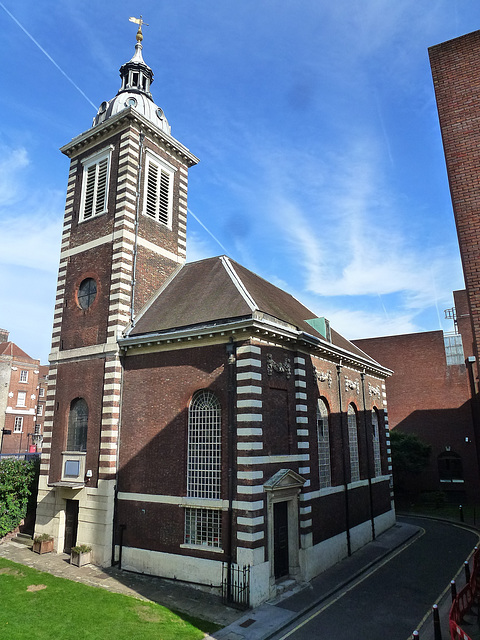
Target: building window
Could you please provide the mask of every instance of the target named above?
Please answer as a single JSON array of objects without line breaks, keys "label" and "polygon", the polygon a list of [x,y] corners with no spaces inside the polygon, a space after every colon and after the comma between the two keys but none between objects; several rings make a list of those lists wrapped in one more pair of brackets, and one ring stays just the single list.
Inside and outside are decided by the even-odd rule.
[{"label": "building window", "polygon": [[461,365],[465,364],[465,358],[463,350],[462,336],[459,334],[444,333],[444,343],[445,347],[446,359],[447,366],[454,365]]},{"label": "building window", "polygon": [[98,154],[83,164],[83,177],[80,216],[80,220],[87,220],[95,216],[105,213],[107,208],[108,182],[109,178],[110,150],[109,151]]},{"label": "building window", "polygon": [[17,401],[17,406],[21,407],[25,407],[26,405],[26,392],[20,391],[18,392]]},{"label": "building window", "polygon": [[25,383],[28,381],[28,370],[21,370],[20,373],[20,382]]},{"label": "building window", "polygon": [[42,416],[43,414],[43,405],[38,405],[37,408],[37,416]]},{"label": "building window", "polygon": [[221,410],[219,402],[214,394],[206,390],[202,390],[194,395],[189,409],[188,424],[188,457],[187,480],[187,497],[216,499],[220,498],[221,488]]},{"label": "building window", "polygon": [[21,433],[23,429],[23,417],[19,416],[16,416],[14,422],[14,433]]},{"label": "building window", "polygon": [[39,435],[41,432],[41,425],[39,424],[35,424],[34,431],[34,435]]},{"label": "building window", "polygon": [[41,398],[45,396],[45,389],[42,387],[40,387],[39,390],[39,398]]},{"label": "building window", "polygon": [[317,403],[317,436],[318,446],[319,468],[319,488],[331,487],[331,468],[330,449],[329,426],[329,414],[327,406],[323,399],[319,399]]},{"label": "building window", "polygon": [[348,428],[349,450],[350,458],[351,482],[355,482],[360,480],[359,452],[358,447],[358,439],[357,416],[353,403],[348,406]]},{"label": "building window", "polygon": [[462,482],[464,481],[462,460],[460,455],[452,451],[448,451],[440,454],[438,457],[438,467],[439,477],[441,482]]},{"label": "building window", "polygon": [[80,284],[77,292],[77,296],[78,304],[82,310],[87,310],[93,303],[96,297],[97,293],[97,285],[96,281],[92,278],[85,278]]},{"label": "building window", "polygon": [[381,461],[380,445],[379,428],[379,419],[378,410],[374,408],[371,415],[372,417],[372,437],[373,447],[374,465],[375,477],[381,476],[382,472]]},{"label": "building window", "polygon": [[77,398],[71,402],[68,424],[67,449],[69,452],[78,451],[85,452],[87,445],[88,416],[88,407],[86,401],[82,398]]},{"label": "building window", "polygon": [[144,214],[171,228],[173,192],[174,168],[162,161],[151,153],[147,152],[146,157],[146,163],[143,210]]},{"label": "building window", "polygon": [[185,508],[185,543],[192,545],[221,548],[221,510],[197,508]]}]

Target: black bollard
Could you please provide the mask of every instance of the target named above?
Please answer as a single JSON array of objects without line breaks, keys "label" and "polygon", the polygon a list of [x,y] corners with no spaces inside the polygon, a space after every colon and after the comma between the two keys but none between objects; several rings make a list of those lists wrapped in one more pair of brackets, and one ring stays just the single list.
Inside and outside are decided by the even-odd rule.
[{"label": "black bollard", "polygon": [[452,580],[451,583],[451,592],[452,602],[454,601],[457,595],[456,586],[455,580]]},{"label": "black bollard", "polygon": [[471,575],[469,563],[470,562],[466,561],[464,563],[465,575],[466,583],[469,583],[470,581]]},{"label": "black bollard", "polygon": [[464,520],[464,516],[463,509],[462,505],[459,505],[459,510],[460,520],[463,524]]},{"label": "black bollard", "polygon": [[441,629],[439,613],[437,604],[434,604],[432,610],[433,615],[434,635],[434,640],[442,640],[442,636]]},{"label": "black bollard", "polygon": [[418,640],[419,636],[419,632],[416,630],[415,630],[412,635],[412,637],[414,640],[416,639]]}]

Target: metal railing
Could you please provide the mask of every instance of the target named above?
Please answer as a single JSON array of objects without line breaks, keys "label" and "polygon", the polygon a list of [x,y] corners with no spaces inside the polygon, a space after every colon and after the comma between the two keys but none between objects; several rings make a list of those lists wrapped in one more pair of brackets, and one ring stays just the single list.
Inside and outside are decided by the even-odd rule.
[{"label": "metal railing", "polygon": [[248,609],[250,606],[250,566],[245,566],[241,567],[232,563],[223,563],[222,568],[222,603],[242,609]]},{"label": "metal railing", "polygon": [[471,640],[470,636],[461,628],[464,617],[468,614],[475,603],[479,604],[478,600],[480,593],[480,550],[476,547],[473,556],[473,566],[471,574],[467,563],[465,563],[465,567],[467,574],[467,582],[457,595],[455,592],[455,584],[452,580],[452,594],[453,600],[449,615],[449,623],[451,640]]}]

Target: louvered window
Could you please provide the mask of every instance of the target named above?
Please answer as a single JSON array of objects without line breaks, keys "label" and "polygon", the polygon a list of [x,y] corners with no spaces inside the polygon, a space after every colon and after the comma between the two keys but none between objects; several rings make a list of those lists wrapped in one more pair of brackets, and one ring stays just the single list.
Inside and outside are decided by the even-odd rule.
[{"label": "louvered window", "polygon": [[84,164],[84,178],[82,195],[81,220],[87,220],[106,211],[107,205],[107,197],[109,173],[110,151],[106,154],[99,155]]},{"label": "louvered window", "polygon": [[170,227],[171,222],[173,184],[174,170],[152,155],[147,154],[144,205],[144,213],[158,222]]}]

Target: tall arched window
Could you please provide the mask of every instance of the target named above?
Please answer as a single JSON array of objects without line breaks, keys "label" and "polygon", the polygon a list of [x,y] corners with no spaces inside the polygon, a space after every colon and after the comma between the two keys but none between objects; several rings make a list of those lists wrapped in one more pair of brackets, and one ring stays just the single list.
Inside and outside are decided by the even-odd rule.
[{"label": "tall arched window", "polygon": [[196,393],[193,398],[189,409],[188,426],[188,457],[187,480],[187,496],[191,497],[216,499],[220,498],[221,480],[221,411],[219,402],[215,395],[209,391],[203,390]]},{"label": "tall arched window", "polygon": [[68,423],[67,451],[86,451],[87,445],[88,417],[88,407],[86,401],[82,398],[76,398],[71,402]]},{"label": "tall arched window", "polygon": [[326,403],[323,399],[319,399],[317,403],[317,435],[318,447],[319,469],[319,488],[331,487],[331,466],[330,449],[329,426],[329,412]]},{"label": "tall arched window", "polygon": [[374,407],[371,414],[372,422],[372,440],[373,446],[374,466],[375,476],[377,477],[382,474],[381,459],[380,447],[379,426],[379,419],[378,410]]},{"label": "tall arched window", "polygon": [[358,437],[357,416],[355,408],[353,404],[349,404],[348,409],[348,428],[349,450],[350,459],[351,479],[351,483],[360,480],[359,452],[358,445]]}]

